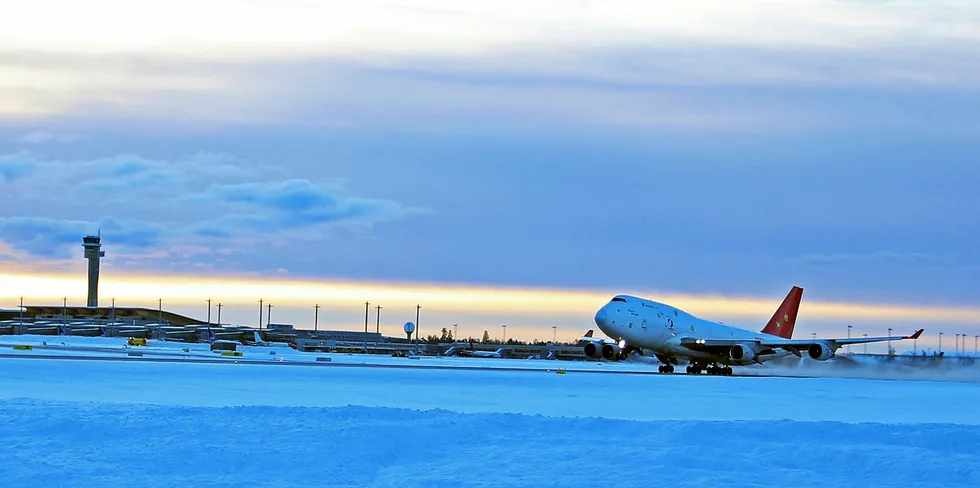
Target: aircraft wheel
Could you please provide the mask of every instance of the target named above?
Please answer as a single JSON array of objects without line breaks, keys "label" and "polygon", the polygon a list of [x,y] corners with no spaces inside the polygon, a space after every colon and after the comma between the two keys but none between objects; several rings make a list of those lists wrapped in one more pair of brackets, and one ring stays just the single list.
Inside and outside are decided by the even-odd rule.
[{"label": "aircraft wheel", "polygon": [[658,368],[658,372],[662,374],[666,372],[665,370],[665,366],[664,365],[660,365]]},{"label": "aircraft wheel", "polygon": [[673,365],[669,364],[665,366],[665,368],[668,374],[670,374],[674,373],[674,369]]}]

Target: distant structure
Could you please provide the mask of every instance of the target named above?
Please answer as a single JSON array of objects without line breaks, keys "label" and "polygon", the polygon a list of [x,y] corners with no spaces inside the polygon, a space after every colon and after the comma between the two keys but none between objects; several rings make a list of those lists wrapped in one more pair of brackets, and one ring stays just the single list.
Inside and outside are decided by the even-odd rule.
[{"label": "distant structure", "polygon": [[408,340],[410,341],[413,333],[415,330],[415,324],[411,322],[406,322],[404,325],[404,330],[407,335]]},{"label": "distant structure", "polygon": [[100,263],[100,258],[105,256],[104,251],[101,251],[101,238],[99,233],[94,236],[87,236],[83,237],[84,257],[89,260],[88,277],[88,296],[87,307],[98,307],[98,287]]}]

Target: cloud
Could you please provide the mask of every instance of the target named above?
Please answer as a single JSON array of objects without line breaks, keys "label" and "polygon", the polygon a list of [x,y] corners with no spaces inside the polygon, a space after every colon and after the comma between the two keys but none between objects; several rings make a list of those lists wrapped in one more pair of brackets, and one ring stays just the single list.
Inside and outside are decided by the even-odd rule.
[{"label": "cloud", "polygon": [[39,145],[49,143],[67,143],[76,141],[82,139],[82,136],[77,134],[58,134],[46,131],[40,130],[29,133],[14,140],[14,141],[19,143]]},{"label": "cloud", "polygon": [[[147,12],[128,12],[138,29],[121,31],[93,16],[85,29],[49,31],[43,7],[29,7],[20,17],[38,16],[36,26],[25,20],[0,28],[12,41],[0,49],[1,89],[19,101],[0,113],[99,114],[132,118],[209,123],[218,122],[424,128],[598,125],[662,129],[754,131],[800,130],[846,122],[864,128],[869,122],[933,125],[906,101],[935,95],[937,90],[962,92],[965,99],[980,82],[980,6],[940,1],[941,8],[922,8],[906,3],[754,1],[734,3],[712,0],[678,4],[674,2],[607,2],[587,5],[559,1],[507,7],[508,2],[366,2],[355,7],[327,2],[294,2],[274,5],[248,1],[235,5],[236,19],[226,19],[224,7],[179,1],[147,18]],[[943,125],[977,128],[976,111],[954,109]],[[177,37],[162,18],[195,18]],[[827,105],[825,97],[843,89],[856,90],[845,103]],[[922,90],[924,95],[890,94],[888,90]],[[867,107],[886,96],[884,107]],[[295,26],[316,23],[309,31]]]},{"label": "cloud", "polygon": [[320,188],[303,179],[293,179],[276,183],[251,183],[236,185],[216,185],[211,187],[200,196],[226,203],[245,204],[269,212],[268,218],[260,218],[238,219],[245,227],[278,228],[337,222],[348,220],[360,220],[364,221],[397,218],[404,216],[405,210],[402,206],[392,201],[377,199],[367,199],[348,196],[340,188]]},{"label": "cloud", "polygon": [[[48,159],[28,152],[0,156],[0,173],[5,180],[20,179],[17,185],[6,188],[11,204],[2,210],[11,217],[0,217],[0,240],[15,248],[45,258],[67,258],[83,236],[98,231],[125,253],[160,257],[161,250],[194,255],[203,251],[228,254],[263,241],[288,239],[287,231],[300,238],[315,239],[334,225],[370,226],[378,222],[403,218],[420,210],[406,208],[395,201],[352,196],[338,183],[318,184],[305,179],[254,181],[263,176],[276,173],[226,155],[202,153],[172,160],[154,159],[132,154],[81,160]],[[83,201],[86,214],[98,212],[108,216],[95,221],[65,218],[77,209]],[[46,214],[35,213],[42,207],[48,208]],[[231,185],[215,181],[242,181]]]},{"label": "cloud", "polygon": [[[162,52],[190,56],[215,56],[250,59],[287,55],[344,54],[361,57],[443,53],[466,54],[482,53],[516,45],[552,47],[626,43],[761,46],[781,48],[828,47],[877,49],[891,45],[918,44],[943,40],[964,44],[980,39],[974,27],[980,12],[975,3],[952,0],[938,0],[924,7],[911,2],[751,0],[735,3],[724,0],[696,0],[688,2],[611,0],[599,3],[540,0],[531,4],[517,0],[472,0],[451,3],[444,0],[363,0],[356,5],[332,0],[279,2],[217,1],[204,4],[190,0],[175,0],[159,6],[135,6],[121,0],[93,0],[79,7],[52,0],[37,0],[18,9],[18,16],[0,20],[11,50],[32,49],[87,54]],[[73,23],[51,23],[48,17],[56,8]],[[99,14],[106,11],[116,12],[112,19]],[[118,18],[126,19],[126,28],[119,28]],[[234,10],[236,15],[229,19],[227,11]]]},{"label": "cloud", "polygon": [[13,217],[0,219],[0,234],[3,240],[17,250],[25,251],[36,256],[51,258],[66,258],[71,256],[68,246],[80,246],[82,236],[94,234],[101,229],[111,237],[113,243],[123,249],[144,249],[159,245],[166,229],[159,225],[138,221],[123,221],[109,216],[97,222],[67,220],[42,217]]},{"label": "cloud", "polygon": [[33,152],[22,151],[0,156],[0,168],[8,168],[12,178],[23,178],[28,173],[34,173],[31,185],[12,187],[8,192],[26,199],[55,194],[86,199],[96,196],[100,201],[120,203],[141,199],[148,201],[159,201],[200,190],[216,181],[239,182],[254,181],[262,176],[275,177],[283,173],[278,167],[244,161],[227,154],[200,152],[172,159],[155,159],[127,153],[89,159],[67,159],[49,158]]},{"label": "cloud", "polygon": [[881,266],[902,265],[931,265],[940,263],[944,260],[934,255],[922,253],[884,251],[867,253],[839,253],[823,254],[817,253],[801,255],[793,260],[798,263],[819,266],[844,266],[867,265]]},{"label": "cloud", "polygon": [[11,182],[26,177],[32,173],[37,167],[35,162],[28,153],[20,153],[10,154],[0,156],[0,181]]}]

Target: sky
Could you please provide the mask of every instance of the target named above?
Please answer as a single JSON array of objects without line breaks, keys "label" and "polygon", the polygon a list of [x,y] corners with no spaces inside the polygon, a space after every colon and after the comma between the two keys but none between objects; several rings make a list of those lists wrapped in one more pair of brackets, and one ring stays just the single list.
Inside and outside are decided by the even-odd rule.
[{"label": "sky", "polygon": [[[156,306],[158,298],[195,317],[207,298],[226,301],[229,320],[256,322],[258,299],[276,296],[278,317],[304,325],[319,299],[333,307],[328,323],[340,329],[362,327],[364,301],[383,305],[384,326],[396,330],[422,303],[432,327],[457,323],[478,337],[484,328],[525,339],[548,336],[554,324],[570,338],[592,325],[592,314],[614,293],[629,292],[682,305],[694,314],[760,329],[793,284],[806,289],[798,328],[841,335],[849,323],[869,334],[928,325],[927,336],[980,333],[980,215],[980,4],[970,1],[602,1],[388,1],[238,0],[147,2],[41,0],[4,7],[0,34],[0,306],[15,307],[20,296],[36,302],[85,301],[81,236],[100,230],[104,239],[102,295],[133,306]],[[280,288],[318,290],[318,296],[262,288],[276,282]],[[544,304],[528,307],[523,296],[536,296]]]}]

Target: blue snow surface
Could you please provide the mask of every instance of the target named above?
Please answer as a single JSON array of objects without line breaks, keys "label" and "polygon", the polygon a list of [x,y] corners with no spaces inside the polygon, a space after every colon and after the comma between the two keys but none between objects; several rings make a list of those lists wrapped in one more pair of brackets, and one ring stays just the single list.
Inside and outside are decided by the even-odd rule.
[{"label": "blue snow surface", "polygon": [[517,371],[488,371],[224,364],[153,363],[46,359],[0,359],[0,486],[33,487],[308,487],[312,486],[429,487],[564,487],[605,485],[692,487],[873,486],[877,487],[980,486],[980,383],[801,378],[705,377]]}]

